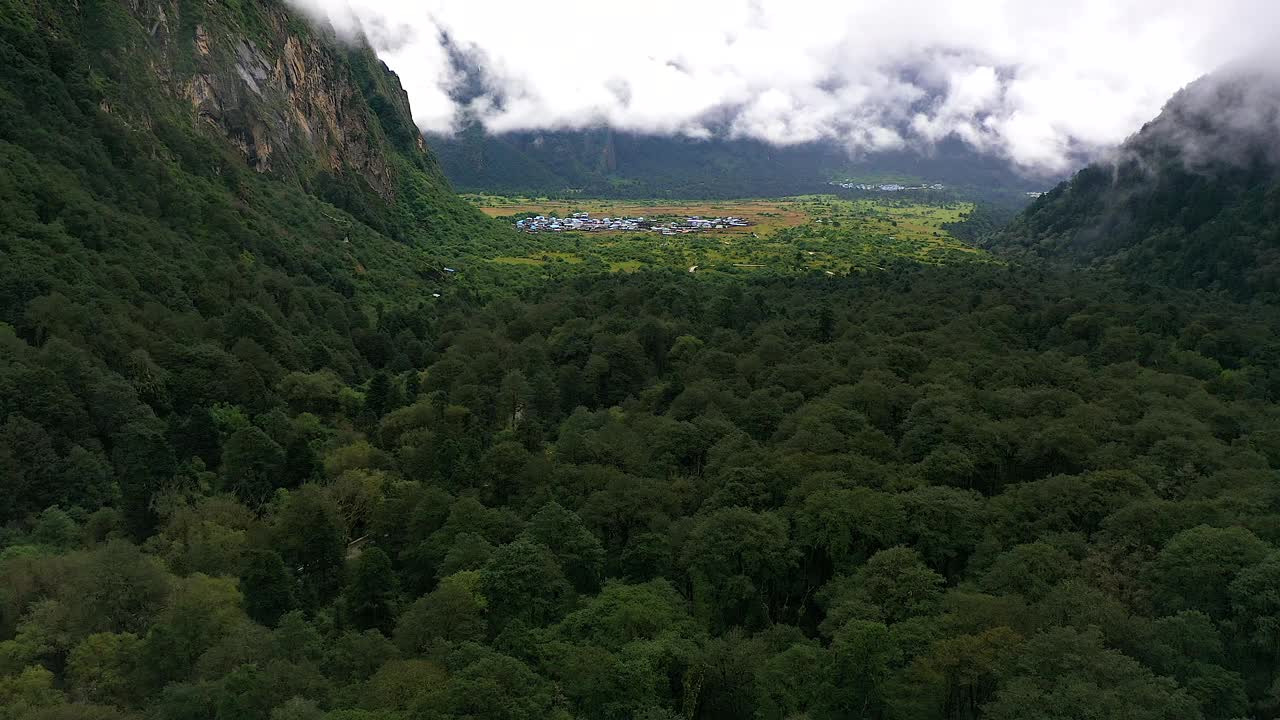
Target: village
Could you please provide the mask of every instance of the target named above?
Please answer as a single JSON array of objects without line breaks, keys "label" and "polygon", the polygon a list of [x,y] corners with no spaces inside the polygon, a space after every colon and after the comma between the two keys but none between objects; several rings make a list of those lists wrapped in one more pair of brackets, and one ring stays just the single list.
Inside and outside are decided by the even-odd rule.
[{"label": "village", "polygon": [[879,192],[891,192],[941,190],[945,189],[944,185],[940,183],[915,185],[911,186],[894,183],[877,184],[857,183],[850,180],[830,183],[845,189]]},{"label": "village", "polygon": [[628,231],[653,232],[668,236],[735,227],[749,227],[752,223],[737,216],[707,218],[691,216],[681,220],[660,221],[648,220],[644,217],[592,217],[586,212],[577,212],[566,218],[539,215],[518,220],[514,224],[517,229],[528,233],[555,232],[624,232]]}]

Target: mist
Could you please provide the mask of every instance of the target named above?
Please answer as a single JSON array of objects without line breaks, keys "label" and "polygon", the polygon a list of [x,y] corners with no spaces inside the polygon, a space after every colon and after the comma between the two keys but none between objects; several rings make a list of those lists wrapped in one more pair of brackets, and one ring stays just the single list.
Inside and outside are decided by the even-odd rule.
[{"label": "mist", "polygon": [[789,0],[657,0],[638,4],[553,0],[541,2],[414,0],[289,0],[347,37],[364,36],[402,80],[412,100],[416,124],[425,132],[450,133],[465,116],[493,132],[609,126],[627,132],[755,139],[781,145],[818,141],[838,143],[854,154],[897,149],[925,150],[945,138],[957,138],[981,152],[1001,157],[1025,172],[1058,173],[1085,159],[1101,156],[1154,117],[1171,94],[1207,72],[1266,46],[1280,23],[1280,5],[1267,1],[1069,0],[1048,4],[1000,0],[900,0],[896,2]]}]

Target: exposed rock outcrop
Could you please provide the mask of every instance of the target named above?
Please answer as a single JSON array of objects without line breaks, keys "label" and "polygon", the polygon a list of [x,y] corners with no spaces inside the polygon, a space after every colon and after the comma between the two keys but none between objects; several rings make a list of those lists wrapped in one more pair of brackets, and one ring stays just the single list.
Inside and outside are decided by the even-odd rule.
[{"label": "exposed rock outcrop", "polygon": [[[133,15],[145,28],[158,58],[151,68],[167,89],[190,104],[195,119],[213,126],[243,153],[250,167],[258,171],[305,176],[318,171],[359,174],[384,201],[395,201],[396,175],[390,154],[393,150],[378,116],[370,110],[371,94],[387,93],[376,106],[397,114],[396,124],[411,126],[407,99],[396,77],[376,60],[368,48],[343,46],[331,32],[302,24],[282,3],[267,0],[246,11],[233,10],[224,3],[201,0],[128,0]],[[386,77],[357,79],[357,65]],[[418,137],[407,150],[425,154],[425,146]],[[254,21],[253,33],[241,26]]]}]

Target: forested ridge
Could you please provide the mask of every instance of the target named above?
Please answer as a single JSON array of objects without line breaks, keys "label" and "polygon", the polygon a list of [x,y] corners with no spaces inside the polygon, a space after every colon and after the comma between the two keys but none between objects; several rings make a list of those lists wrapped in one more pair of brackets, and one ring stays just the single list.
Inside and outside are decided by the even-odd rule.
[{"label": "forested ridge", "polygon": [[1222,292],[1237,299],[1277,301],[1280,290],[1280,160],[1274,142],[1280,131],[1280,82],[1271,66],[1263,69],[1247,64],[1228,68],[1190,84],[1169,101],[1161,114],[1126,142],[1110,159],[1085,167],[1070,180],[1036,200],[1024,215],[987,239],[988,245],[1053,260],[1065,260],[1128,274],[1141,281]]},{"label": "forested ridge", "polygon": [[[934,267],[901,263],[863,274],[788,273],[714,277],[671,271],[506,276],[474,259],[512,239],[456,198],[412,133],[398,85],[366,48],[344,48],[276,3],[89,0],[0,3],[0,483],[0,720],[596,718],[1164,719],[1272,717],[1280,713],[1280,313],[1267,297],[1168,287],[1167,277],[1005,262]],[[323,130],[330,106],[361,132]],[[1050,197],[1013,224],[1034,222]]]},{"label": "forested ridge", "polygon": [[605,127],[580,130],[533,131],[492,134],[473,122],[451,136],[428,136],[445,173],[460,190],[541,196],[628,198],[716,198],[771,197],[832,192],[832,181],[850,178],[880,182],[910,178],[912,183],[943,183],[968,197],[1002,196],[1040,187],[1041,182],[1014,174],[1002,160],[982,156],[958,141],[941,142],[926,153],[909,150],[879,152],[854,159],[841,144],[825,140],[782,147],[751,139],[701,139],[628,133]]}]

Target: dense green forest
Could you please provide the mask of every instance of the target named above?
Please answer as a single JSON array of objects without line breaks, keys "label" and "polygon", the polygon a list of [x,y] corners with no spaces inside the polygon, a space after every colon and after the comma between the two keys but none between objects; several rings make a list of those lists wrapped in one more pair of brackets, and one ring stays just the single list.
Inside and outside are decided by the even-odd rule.
[{"label": "dense green forest", "polygon": [[[1229,718],[1274,708],[1276,590],[1280,565],[1275,468],[1280,465],[1280,373],[1274,316],[1252,318],[1247,310],[1033,278],[1005,268],[903,271],[856,278],[707,284],[682,273],[587,278],[485,306],[450,306],[430,315],[386,313],[374,332],[404,348],[355,386],[321,363],[282,373],[252,398],[219,384],[217,370],[156,379],[149,398],[70,341],[6,339],[6,382],[26,385],[0,434],[7,476],[20,479],[2,561],[4,698],[16,708],[85,702],[166,717],[666,717],[1043,717],[1042,708],[1086,704],[1108,717]],[[124,425],[108,413],[148,415]],[[168,404],[167,423],[148,416]]]},{"label": "dense green forest", "polygon": [[[1267,293],[1224,295],[1116,274],[1010,261],[933,266],[898,263],[877,272],[696,275],[673,269],[536,278],[473,260],[511,253],[519,240],[457,199],[413,131],[399,83],[365,48],[345,48],[274,1],[207,3],[202,0],[0,0],[0,512],[0,720],[310,720],[855,718],[969,720],[1259,718],[1280,714],[1280,319]],[[1072,189],[1061,189],[1014,222],[1026,228]],[[986,211],[970,217],[976,237],[997,222]]]}]

